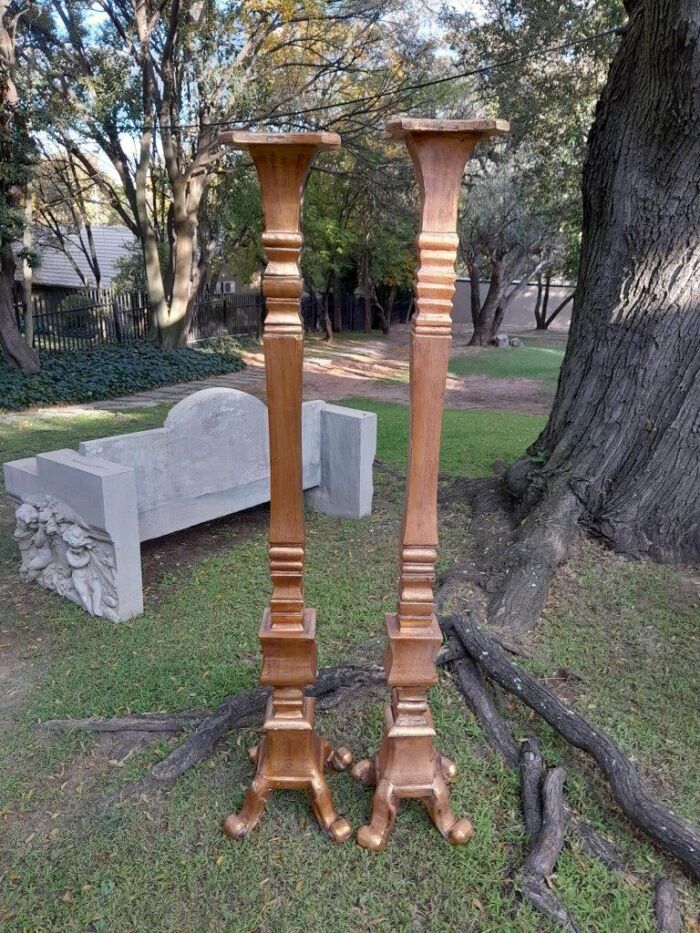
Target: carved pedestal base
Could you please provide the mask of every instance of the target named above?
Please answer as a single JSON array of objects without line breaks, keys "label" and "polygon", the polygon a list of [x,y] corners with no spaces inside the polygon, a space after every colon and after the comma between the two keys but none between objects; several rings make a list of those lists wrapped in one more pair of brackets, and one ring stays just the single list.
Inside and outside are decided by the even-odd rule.
[{"label": "carved pedestal base", "polygon": [[[400,799],[420,798],[440,833],[451,843],[457,845],[467,842],[473,834],[472,823],[466,818],[456,819],[451,809],[448,784],[456,775],[456,768],[453,762],[437,753],[433,743],[435,733],[430,713],[426,708],[422,724],[409,724],[401,721],[403,717],[395,715],[391,705],[387,704],[384,711],[385,725],[385,737],[375,759],[359,761],[352,770],[352,775],[366,786],[376,785],[370,823],[358,830],[357,841],[362,847],[375,850],[384,848],[395,819]],[[394,705],[398,701],[395,690]]]},{"label": "carved pedestal base", "polygon": [[240,813],[229,816],[224,823],[224,831],[230,838],[241,839],[255,827],[263,813],[272,790],[307,790],[314,813],[320,824],[333,841],[341,843],[350,837],[352,830],[347,820],[338,816],[333,804],[330,790],[324,775],[324,767],[342,771],[352,762],[352,756],[347,749],[339,748],[336,752],[330,743],[318,737],[313,730],[315,698],[304,698],[300,717],[287,718],[274,710],[274,695],[268,702],[264,727],[264,736],[260,744],[250,750],[250,756],[256,764],[256,774],[248,790]]}]

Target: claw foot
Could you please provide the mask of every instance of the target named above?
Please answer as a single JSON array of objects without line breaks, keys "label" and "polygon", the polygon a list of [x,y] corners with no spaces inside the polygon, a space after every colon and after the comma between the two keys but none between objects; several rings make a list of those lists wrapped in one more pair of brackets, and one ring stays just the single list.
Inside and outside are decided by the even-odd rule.
[{"label": "claw foot", "polygon": [[472,824],[468,818],[462,818],[457,820],[450,829],[447,836],[449,842],[453,845],[462,845],[469,841],[474,832]]},{"label": "claw foot", "polygon": [[353,756],[349,749],[345,747],[340,747],[336,750],[332,750],[327,759],[327,765],[332,769],[336,771],[342,771],[347,769],[352,764]]},{"label": "claw foot", "polygon": [[356,763],[351,770],[351,776],[358,781],[364,786],[373,786],[375,782],[375,770],[373,762],[367,758]]}]

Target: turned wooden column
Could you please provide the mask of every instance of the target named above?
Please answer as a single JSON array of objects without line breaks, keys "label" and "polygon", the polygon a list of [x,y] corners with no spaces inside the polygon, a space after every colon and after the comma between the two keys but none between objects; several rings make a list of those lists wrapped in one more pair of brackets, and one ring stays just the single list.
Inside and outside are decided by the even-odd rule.
[{"label": "turned wooden column", "polygon": [[437,494],[443,401],[451,339],[451,318],[458,239],[456,231],[459,196],[464,169],[478,140],[506,132],[510,126],[503,120],[456,121],[397,118],[387,123],[388,136],[405,140],[418,178],[421,209],[416,286],[416,311],[410,326],[410,428],[407,483],[401,536],[400,577],[397,612],[386,616],[388,640],[384,664],[392,702],[385,707],[385,736],[376,758],[357,763],[352,774],[366,785],[376,785],[370,823],[359,830],[358,844],[373,850],[385,846],[401,798],[421,798],[439,832],[453,844],[465,843],[473,833],[469,819],[456,819],[451,810],[447,783],[455,777],[455,765],[439,754],[434,745],[435,732],[427,698],[428,688],[437,681],[435,655],[443,640],[434,612],[434,586],[438,539]]},{"label": "turned wooden column", "polygon": [[259,821],[272,789],[305,789],[308,793],[317,819],[333,841],[342,842],[352,834],[349,823],[337,815],[324,774],[325,765],[341,770],[352,761],[348,750],[335,750],[314,732],[314,699],[304,696],[304,689],[316,681],[315,609],[305,608],[303,584],[304,554],[304,523],[302,473],[302,398],[303,328],[300,313],[302,282],[298,261],[302,244],[300,220],[303,191],[312,160],[318,151],[340,149],[340,136],[330,133],[256,133],[236,131],[220,134],[219,142],[250,151],[260,181],[265,226],[262,241],[268,263],[261,283],[267,310],[263,335],[269,428],[271,482],[269,560],[272,594],[259,633],[263,658],[260,682],[273,688],[266,712],[261,743],[250,752],[257,769],[240,813],[228,816],[223,829],[232,838],[243,838]]}]

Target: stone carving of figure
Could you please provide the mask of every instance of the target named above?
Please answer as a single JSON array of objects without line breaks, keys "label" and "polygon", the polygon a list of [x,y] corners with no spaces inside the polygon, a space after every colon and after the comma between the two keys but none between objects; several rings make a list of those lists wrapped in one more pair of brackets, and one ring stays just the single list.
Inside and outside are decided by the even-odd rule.
[{"label": "stone carving of figure", "polygon": [[62,538],[66,545],[66,559],[71,569],[71,576],[74,589],[82,606],[92,615],[102,616],[102,586],[99,573],[94,572],[91,567],[93,542],[79,525],[71,524],[62,532]]},{"label": "stone carving of figure", "polygon": [[54,559],[50,539],[47,533],[45,524],[41,520],[42,516],[41,511],[34,506],[25,502],[15,511],[16,528],[13,536],[19,547],[22,561],[21,570],[22,579],[29,583],[38,579]]},{"label": "stone carving of figure", "polygon": [[92,615],[116,620],[118,616],[118,598],[115,583],[115,569],[114,550],[111,542],[95,536],[76,520],[78,516],[57,499],[48,495],[39,505],[24,501],[16,511],[16,528],[14,534],[22,558],[21,575],[26,582],[35,581],[76,602]]}]

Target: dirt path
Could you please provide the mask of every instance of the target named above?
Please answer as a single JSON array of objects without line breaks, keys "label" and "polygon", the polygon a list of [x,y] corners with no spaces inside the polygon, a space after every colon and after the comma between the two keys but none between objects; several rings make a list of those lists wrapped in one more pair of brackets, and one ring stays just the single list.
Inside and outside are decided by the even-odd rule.
[{"label": "dirt path", "polygon": [[[306,338],[304,380],[304,398],[334,401],[352,396],[408,404],[408,327],[396,325],[387,339],[341,339],[330,345],[316,337]],[[449,373],[445,400],[447,407],[455,409],[482,409],[547,415],[551,402],[538,380],[523,378],[495,379],[480,375],[458,375]],[[121,410],[176,402],[199,389],[222,386],[238,389],[265,398],[263,348],[243,351],[246,364],[244,371],[193,382],[164,387],[133,395],[75,407],[84,409]],[[455,342],[455,352],[463,350],[464,342],[458,332]]]}]

